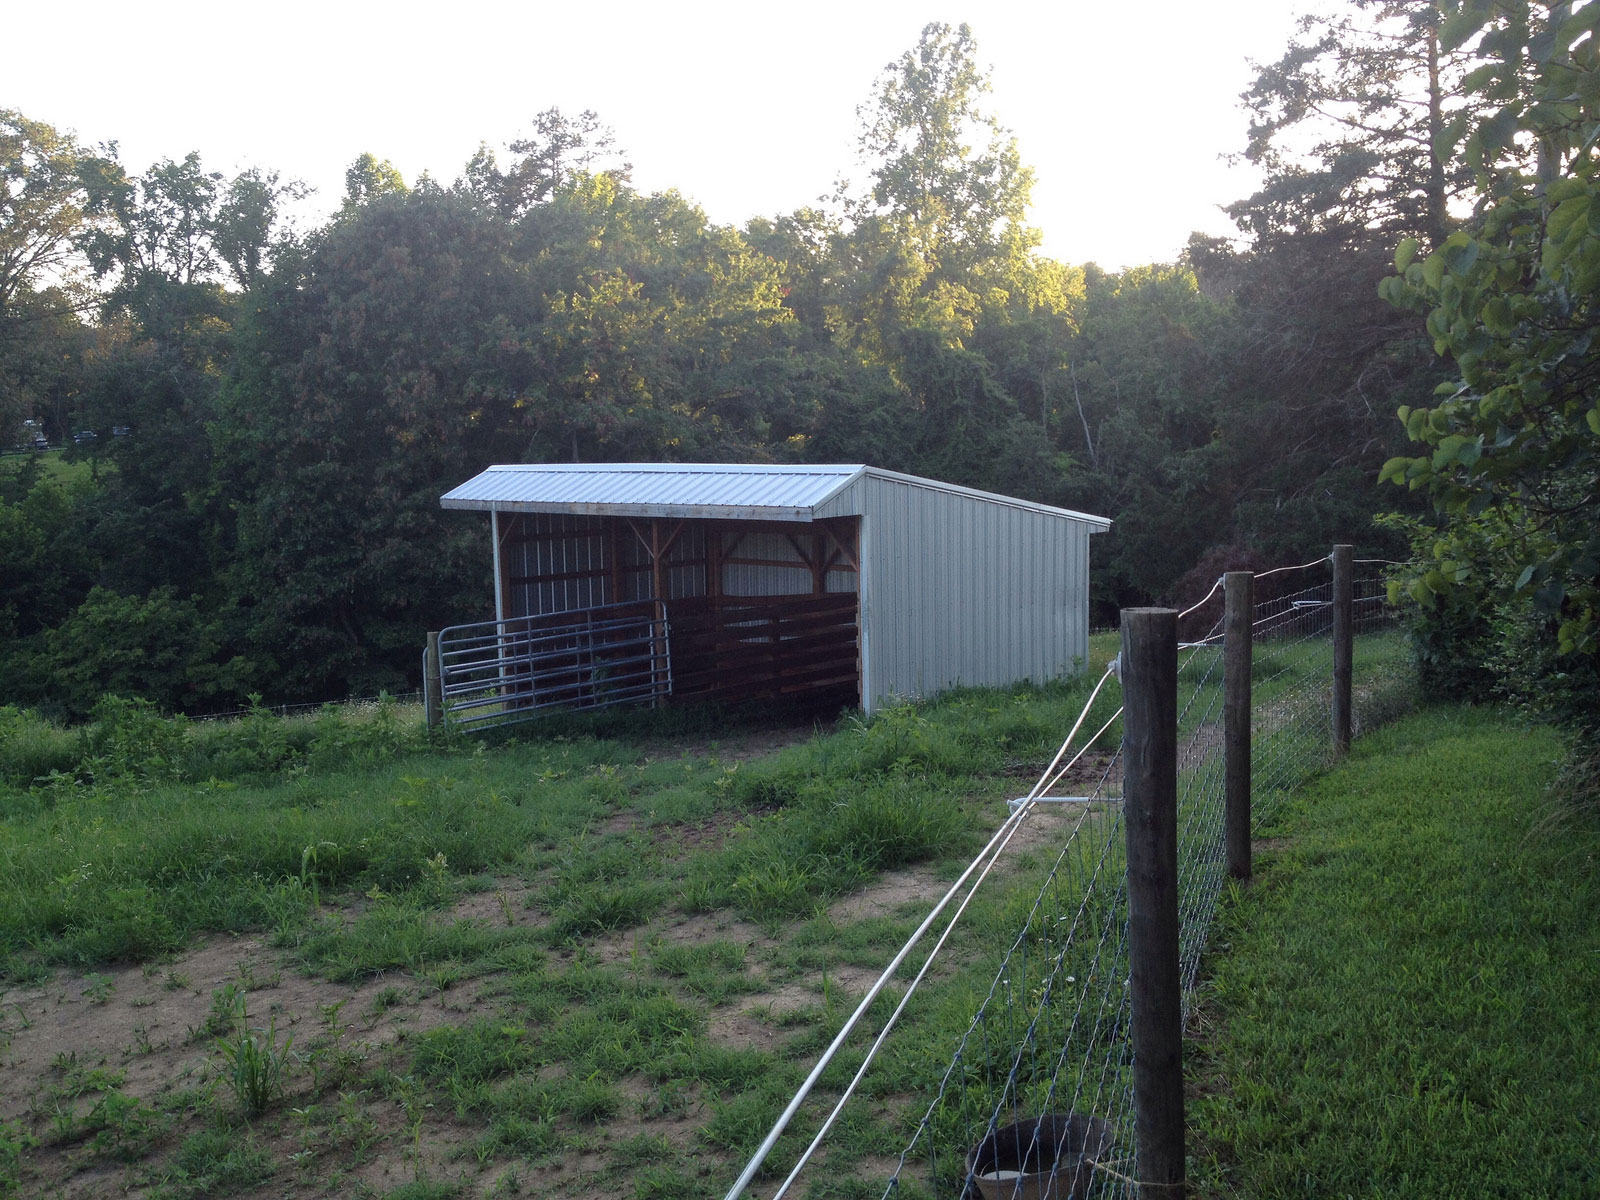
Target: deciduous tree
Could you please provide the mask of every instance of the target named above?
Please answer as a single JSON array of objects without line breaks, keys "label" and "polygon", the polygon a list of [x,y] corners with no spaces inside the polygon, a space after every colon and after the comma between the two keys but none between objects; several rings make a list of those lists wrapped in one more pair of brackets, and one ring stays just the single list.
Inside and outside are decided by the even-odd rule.
[{"label": "deciduous tree", "polygon": [[[1432,402],[1401,410],[1407,431],[1425,452],[1393,458],[1383,476],[1429,494],[1447,522],[1408,590],[1424,603],[1465,588],[1493,602],[1525,601],[1552,626],[1547,651],[1579,661],[1592,676],[1600,653],[1600,155],[1600,5],[1465,0],[1440,33],[1446,47],[1472,45],[1488,61],[1468,82],[1487,115],[1461,128],[1456,159],[1475,172],[1479,212],[1474,221],[1427,254],[1413,238],[1400,243],[1386,297],[1426,312],[1428,333],[1457,372]],[[1547,684],[1574,664],[1553,664]]]}]

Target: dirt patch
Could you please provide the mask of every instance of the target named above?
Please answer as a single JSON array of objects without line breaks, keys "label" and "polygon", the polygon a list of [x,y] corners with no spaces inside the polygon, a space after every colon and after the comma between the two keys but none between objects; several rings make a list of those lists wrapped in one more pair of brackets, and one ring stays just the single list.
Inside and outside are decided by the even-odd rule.
[{"label": "dirt patch", "polygon": [[931,870],[921,866],[887,873],[867,887],[840,899],[828,911],[829,919],[840,925],[860,920],[893,916],[905,905],[928,906],[948,889],[949,884],[939,879]]},{"label": "dirt patch", "polygon": [[[909,912],[925,913],[951,887],[951,882],[923,865],[883,874],[871,884],[837,901],[828,911],[828,917],[836,924],[894,916]],[[1066,844],[1083,819],[1092,811],[1099,811],[1104,801],[1064,803],[1037,803],[1017,826],[1005,846],[996,870],[1004,873],[1010,860],[1032,852],[1058,853]]]},{"label": "dirt patch", "polygon": [[624,963],[648,956],[649,948],[658,941],[668,945],[692,945],[723,941],[758,952],[778,944],[756,925],[734,919],[721,912],[688,916],[674,914],[667,919],[631,929],[619,930],[587,943],[587,950],[602,964]]},{"label": "dirt patch", "polygon": [[520,880],[501,884],[486,890],[469,894],[454,904],[448,913],[451,920],[478,920],[493,927],[539,928],[549,924],[548,917],[529,906],[529,900],[534,890]]},{"label": "dirt patch", "polygon": [[745,996],[712,1013],[707,1030],[710,1039],[726,1046],[774,1051],[779,1050],[792,1034],[785,1026],[784,1017],[829,1005],[837,1011],[850,1012],[880,979],[882,966],[863,967],[846,964],[837,964],[802,979],[793,980],[766,991]]},{"label": "dirt patch", "polygon": [[713,1014],[708,1023],[707,1036],[710,1040],[725,1047],[775,1052],[780,1049],[788,1034],[770,1018],[805,1007],[815,1001],[813,997],[804,1002],[795,1000],[779,1008],[775,999],[765,1011],[746,1007],[736,1011]]},{"label": "dirt patch", "polygon": [[747,818],[749,814],[736,811],[721,812],[697,824],[677,826],[673,831],[681,851],[685,854],[707,847],[720,846],[739,822]]},{"label": "dirt patch", "polygon": [[673,743],[646,747],[646,757],[658,760],[664,758],[698,758],[731,764],[769,756],[789,747],[811,740],[819,732],[820,724],[813,722],[799,722],[757,730],[733,732],[723,737],[692,742],[686,745]]},{"label": "dirt patch", "polygon": [[[358,1044],[365,1055],[449,1019],[477,999],[467,988],[441,993],[409,979],[374,978],[353,985],[306,977],[279,965],[275,953],[255,938],[217,938],[164,963],[91,972],[61,971],[41,985],[4,991],[0,1033],[0,1119],[27,1120],[63,1105],[84,1110],[108,1087],[147,1101],[177,1090],[204,1087],[216,1078],[222,1061],[215,1035],[229,1030],[231,1005],[243,1004],[247,1028],[274,1028],[280,1047],[291,1037],[302,1054],[321,1039]],[[99,1167],[73,1175],[73,1189],[99,1174]]]},{"label": "dirt patch", "polygon": [[1179,745],[1179,770],[1186,770],[1198,767],[1209,757],[1221,755],[1224,747],[1225,733],[1222,725],[1214,723],[1202,723]]},{"label": "dirt patch", "polygon": [[694,944],[720,940],[758,950],[776,946],[777,942],[754,924],[734,919],[722,911],[690,915],[675,915],[653,929],[653,935],[658,935],[669,944]]},{"label": "dirt patch", "polygon": [[1089,750],[1082,754],[1051,791],[1056,795],[1072,792],[1111,794],[1120,794],[1122,777],[1120,756],[1112,751]]},{"label": "dirt patch", "polygon": [[651,814],[628,810],[617,813],[594,827],[598,834],[625,835],[644,831],[658,843],[665,843],[678,855],[683,856],[707,846],[720,846],[738,823],[751,817],[751,812],[730,810],[717,813],[700,821],[689,823],[666,823],[657,821]]}]

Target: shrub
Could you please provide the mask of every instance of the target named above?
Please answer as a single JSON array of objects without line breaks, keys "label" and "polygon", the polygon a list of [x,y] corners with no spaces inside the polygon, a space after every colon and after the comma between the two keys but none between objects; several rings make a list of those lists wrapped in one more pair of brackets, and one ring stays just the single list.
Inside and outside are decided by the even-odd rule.
[{"label": "shrub", "polygon": [[150,701],[106,695],[92,709],[92,723],[83,734],[84,753],[78,770],[96,781],[131,778],[147,782],[173,781],[183,773],[184,744],[186,720],[182,717],[170,718],[162,717]]}]

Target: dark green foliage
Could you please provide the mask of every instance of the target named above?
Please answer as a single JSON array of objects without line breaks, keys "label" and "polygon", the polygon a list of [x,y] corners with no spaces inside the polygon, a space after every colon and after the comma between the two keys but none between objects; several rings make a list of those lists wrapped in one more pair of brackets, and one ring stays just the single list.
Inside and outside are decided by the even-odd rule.
[{"label": "dark green foliage", "polygon": [[[1594,764],[1600,669],[1600,407],[1596,403],[1596,332],[1600,325],[1600,185],[1594,148],[1600,120],[1594,10],[1557,3],[1537,3],[1512,9],[1465,5],[1440,28],[1440,44],[1482,64],[1464,81],[1465,107],[1434,142],[1453,170],[1473,173],[1473,218],[1441,241],[1401,240],[1382,294],[1401,311],[1425,315],[1435,351],[1451,374],[1432,394],[1398,411],[1412,446],[1383,465],[1382,477],[1431,499],[1439,517],[1431,537],[1420,537],[1402,591],[1427,611],[1418,619],[1425,633],[1443,639],[1460,634],[1465,654],[1490,661],[1510,693],[1569,725]],[[1463,609],[1486,615],[1487,629],[1460,620]]]},{"label": "dark green foliage", "polygon": [[[483,147],[453,184],[406,184],[392,165],[368,153],[351,163],[344,206],[321,227],[286,236],[279,213],[298,188],[258,169],[225,180],[190,153],[135,176],[47,128],[6,113],[18,162],[50,146],[54,245],[67,255],[75,237],[103,289],[98,329],[79,322],[34,278],[7,292],[5,319],[27,310],[27,338],[0,337],[0,395],[13,379],[39,416],[102,434],[70,452],[86,473],[67,484],[32,470],[0,473],[0,700],[82,720],[106,691],[192,714],[265,701],[317,700],[415,687],[424,631],[488,616],[490,553],[482,519],[438,509],[439,493],[494,461],[862,461],[1114,517],[1113,532],[1096,540],[1092,583],[1097,623],[1127,604],[1173,598],[1183,576],[1217,546],[1242,546],[1264,566],[1312,558],[1338,539],[1391,558],[1399,544],[1372,524],[1371,474],[1396,447],[1389,411],[1427,396],[1438,370],[1421,354],[1422,321],[1375,299],[1393,236],[1433,224],[1463,173],[1436,178],[1429,118],[1403,105],[1435,31],[1427,6],[1360,0],[1355,9],[1394,25],[1391,55],[1353,19],[1318,20],[1251,88],[1248,156],[1269,172],[1262,191],[1233,207],[1251,244],[1194,243],[1179,263],[1107,272],[1046,260],[1027,221],[1032,174],[996,113],[972,29],[934,22],[881,73],[860,113],[861,185],[824,207],[719,226],[677,192],[639,192],[599,115],[541,112],[503,166]],[[1286,148],[1326,104],[1349,101],[1377,125],[1309,141],[1310,168]],[[301,757],[261,745],[218,771],[283,770]],[[1446,94],[1467,50],[1446,48]]]}]

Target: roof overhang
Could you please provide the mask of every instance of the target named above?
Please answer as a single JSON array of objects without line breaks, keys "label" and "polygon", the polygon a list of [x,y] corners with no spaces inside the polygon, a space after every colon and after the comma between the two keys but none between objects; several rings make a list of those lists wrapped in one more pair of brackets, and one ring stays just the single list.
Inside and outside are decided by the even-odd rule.
[{"label": "roof overhang", "polygon": [[1111,525],[1110,519],[858,464],[803,465],[626,463],[622,464],[505,464],[492,466],[440,497],[445,509],[622,517],[797,522],[812,522],[826,516],[851,515],[830,502],[863,475],[1087,523],[1092,533],[1103,532]]},{"label": "roof overhang", "polygon": [[598,516],[811,522],[817,518],[817,510],[863,472],[861,465],[671,464],[510,464],[493,466],[442,496],[441,507],[485,511],[551,513]]}]

